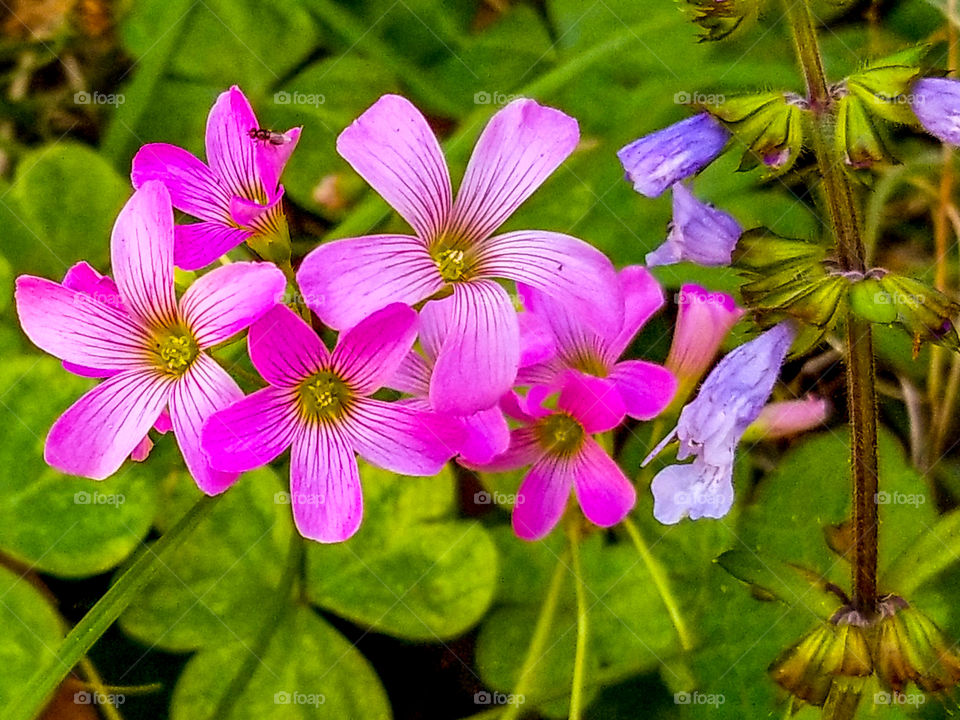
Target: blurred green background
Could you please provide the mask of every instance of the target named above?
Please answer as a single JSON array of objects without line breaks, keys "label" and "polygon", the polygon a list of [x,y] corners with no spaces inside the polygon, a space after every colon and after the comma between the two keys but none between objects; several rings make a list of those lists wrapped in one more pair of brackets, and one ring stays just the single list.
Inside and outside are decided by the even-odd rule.
[{"label": "blurred green background", "polygon": [[[49,666],[62,634],[90,608],[135,549],[169,528],[198,495],[169,436],[160,439],[147,464],[130,464],[104,483],[64,477],[43,465],[41,445],[51,422],[92,383],[68,374],[21,336],[11,304],[13,277],[27,272],[57,279],[80,258],[108,272],[109,234],[115,215],[129,194],[129,162],[140,145],[163,140],[202,154],[206,114],[218,94],[234,83],[244,89],[265,128],[303,127],[303,135],[283,177],[296,257],[325,240],[403,225],[334,152],[336,135],[383,92],[402,92],[425,112],[444,143],[456,183],[485,120],[514,96],[531,96],[578,118],[583,136],[578,150],[509,221],[509,228],[538,227],[577,235],[605,250],[618,265],[638,262],[665,237],[670,199],[641,199],[624,180],[615,152],[633,138],[685,117],[698,95],[770,88],[801,89],[787,29],[775,11],[729,44],[698,43],[697,31],[673,0],[448,0],[299,0],[4,0],[0,5],[0,354],[0,709],[37,667]],[[483,501],[476,477],[450,472],[433,479],[400,479],[365,468],[366,520],[359,535],[343,545],[305,547],[293,538],[282,465],[248,474],[227,496],[66,684],[48,711],[49,718],[417,718],[500,717],[514,688],[564,544],[560,532],[533,546],[513,538],[507,511]],[[848,567],[824,543],[824,530],[847,516],[847,448],[840,409],[835,428],[799,441],[752,446],[737,465],[738,507],[723,521],[661,526],[652,520],[650,494],[642,491],[635,518],[654,562],[668,576],[696,646],[685,652],[646,563],[622,531],[593,534],[582,549],[590,597],[589,718],[780,717],[788,707],[765,674],[770,662],[815,623],[823,602],[798,592],[782,602],[762,601],[712,561],[725,550],[739,550],[768,568],[798,562],[844,585]],[[891,506],[884,516],[881,553],[888,566],[955,505],[960,476],[954,458],[922,477],[906,458],[910,423],[899,401],[885,400],[882,458],[886,488],[927,497],[921,506]],[[838,79],[863,60],[917,41],[942,39],[943,17],[935,2],[877,2],[877,23],[863,20],[872,3],[818,6],[829,73]],[[910,139],[899,150],[905,165],[880,177],[869,219],[876,256],[889,266],[928,276],[930,244],[923,193],[906,181],[929,172],[939,154],[935,144]],[[821,231],[804,178],[788,183],[735,172],[736,158],[723,157],[696,181],[698,193],[733,213],[746,226],[764,225],[786,235],[814,237]],[[573,584],[561,564],[561,593],[544,655],[535,666],[521,711],[528,717],[565,717],[576,635]],[[923,607],[960,638],[955,559],[960,543],[948,533],[949,552],[910,576]],[[907,338],[881,333],[885,377],[923,379],[925,356],[914,362]],[[732,272],[679,266],[657,271],[668,288],[693,280],[727,291],[737,287]],[[648,326],[636,345],[645,358],[663,359],[673,307]],[[621,465],[636,476],[650,430],[632,427],[618,439]],[[812,380],[792,367],[793,388],[837,394],[837,369]],[[934,719],[958,708],[950,698],[925,703],[918,713]],[[867,703],[868,716],[903,717],[914,710]],[[124,700],[112,708],[93,703],[97,687]]]}]

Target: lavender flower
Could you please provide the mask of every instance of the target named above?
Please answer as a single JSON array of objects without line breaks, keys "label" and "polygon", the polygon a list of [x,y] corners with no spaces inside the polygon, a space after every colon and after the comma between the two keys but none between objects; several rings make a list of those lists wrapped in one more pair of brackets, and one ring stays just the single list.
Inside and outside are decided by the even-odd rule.
[{"label": "lavender flower", "polygon": [[741,227],[731,215],[699,200],[683,183],[675,183],[673,187],[673,217],[667,239],[660,247],[646,255],[646,264],[652,267],[686,261],[706,266],[721,266],[730,264],[733,251],[742,233]]},{"label": "lavender flower", "polygon": [[925,130],[942,141],[960,147],[960,81],[948,78],[922,78],[912,85],[911,108]]}]

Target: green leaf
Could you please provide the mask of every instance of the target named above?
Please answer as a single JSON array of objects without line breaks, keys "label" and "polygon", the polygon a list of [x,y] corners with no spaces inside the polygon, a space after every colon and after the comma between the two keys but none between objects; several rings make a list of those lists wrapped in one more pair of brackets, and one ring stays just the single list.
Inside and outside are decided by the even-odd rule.
[{"label": "green leaf", "polygon": [[[245,474],[224,496],[194,531],[190,539],[173,560],[162,567],[143,590],[140,601],[125,612],[119,621],[125,632],[148,644],[174,651],[184,651],[215,644],[253,638],[262,622],[263,598],[278,588],[282,575],[282,558],[286,557],[292,526],[290,511],[282,485],[273,470],[265,468]],[[180,493],[181,506],[200,495],[189,476],[181,471],[179,480],[190,489]]]},{"label": "green leaf", "polygon": [[[261,720],[299,720],[355,718],[374,720],[390,720],[391,714],[386,693],[372,667],[348,640],[306,607],[291,607],[276,630],[265,654],[260,657],[254,673],[233,705],[231,720]],[[225,680],[234,666],[250,652],[250,648],[235,640],[215,644],[201,651],[189,661],[175,688],[171,706],[172,720],[208,720],[229,687]]]},{"label": "green leaf", "polygon": [[908,597],[920,586],[946,569],[960,563],[960,510],[955,510],[938,519],[935,524],[925,527],[919,538],[902,552],[891,564],[881,578],[882,585],[899,594]]},{"label": "green leaf", "polygon": [[459,520],[453,516],[453,477],[449,467],[434,478],[406,478],[365,465],[361,467],[366,516],[359,532],[348,541],[334,545],[311,545],[308,551],[307,592],[312,603],[363,625],[401,638],[431,640],[455,637],[471,627],[484,615],[493,598],[497,569],[497,550],[485,529],[475,522]]},{"label": "green leaf", "polygon": [[6,236],[5,254],[16,261],[18,271],[60,278],[72,264],[82,259],[103,270],[109,256],[109,239],[114,219],[130,192],[128,183],[100,156],[87,146],[65,141],[35,149],[22,156],[18,164],[7,202],[12,201],[25,231]]},{"label": "green leaf", "polygon": [[772,558],[765,558],[750,552],[741,550],[730,550],[720,555],[717,559],[718,564],[739,580],[768,593],[777,599],[789,605],[799,603],[815,615],[826,619],[837,609],[838,597],[824,590],[821,583],[801,569]]},{"label": "green leaf", "polygon": [[63,577],[82,577],[101,573],[117,565],[132,552],[149,530],[156,506],[157,486],[154,466],[127,462],[114,477],[102,482],[62,475],[43,462],[43,441],[54,419],[91,386],[91,381],[67,373],[57,361],[48,357],[25,356],[7,360],[0,371],[0,394],[4,395],[0,409],[0,422],[4,428],[4,443],[0,445],[0,465],[18,470],[0,473],[0,492],[5,500],[0,505],[0,547],[5,552],[43,571]]},{"label": "green leaf", "polygon": [[46,599],[32,584],[30,580],[0,566],[0,626],[4,629],[0,636],[0,667],[4,668],[0,676],[0,706],[6,706],[36,672],[52,666],[56,660],[55,652],[64,634],[59,616]]}]

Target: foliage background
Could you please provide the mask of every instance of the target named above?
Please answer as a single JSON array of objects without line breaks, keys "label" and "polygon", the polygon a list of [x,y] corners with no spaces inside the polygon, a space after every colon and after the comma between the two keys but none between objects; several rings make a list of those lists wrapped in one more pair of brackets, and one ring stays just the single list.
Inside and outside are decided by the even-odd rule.
[{"label": "foliage background", "polygon": [[[404,93],[426,112],[444,141],[456,180],[485,121],[513,95],[531,96],[575,116],[581,123],[582,146],[509,222],[510,227],[541,227],[578,235],[604,249],[618,265],[638,262],[665,237],[670,200],[640,198],[624,180],[614,152],[633,138],[684,117],[695,95],[770,88],[802,89],[779,12],[727,44],[698,44],[696,30],[671,0],[434,1],[240,0],[7,0],[0,4],[0,322],[0,708],[38,667],[48,664],[63,632],[92,606],[134,551],[170,527],[197,495],[169,436],[160,439],[148,463],[130,465],[102,484],[61,476],[42,463],[42,441],[53,419],[90,385],[37,352],[19,332],[11,305],[13,277],[26,272],[59,279],[80,258],[107,271],[110,227],[128,195],[130,157],[143,142],[168,141],[202,155],[205,117],[216,96],[232,83],[242,86],[266,128],[305,128],[284,178],[297,255],[324,240],[402,224],[334,152],[335,137],[355,116],[386,91]],[[90,660],[106,686],[124,686],[123,718],[210,717],[255,718],[447,718],[497,715],[505,709],[477,703],[476,692],[512,692],[563,545],[560,532],[533,546],[512,537],[506,510],[482,502],[480,479],[453,471],[434,479],[400,479],[365,469],[366,519],[361,533],[343,546],[306,546],[293,540],[283,465],[247,474],[95,649]],[[791,442],[748,444],[737,468],[737,508],[724,520],[659,526],[643,489],[635,518],[656,562],[668,576],[697,645],[685,653],[646,564],[621,531],[593,534],[582,549],[590,606],[589,718],[765,717],[784,714],[786,705],[766,676],[768,663],[815,623],[821,601],[794,587],[782,603],[760,599],[713,561],[732,548],[779,578],[779,563],[803,563],[845,586],[848,566],[824,542],[825,531],[849,513],[841,372],[827,354],[816,372],[792,363],[786,395],[817,389],[837,405],[831,427]],[[881,554],[898,587],[959,638],[960,543],[952,510],[960,496],[960,466],[954,452],[920,472],[912,458],[910,417],[894,391],[883,403],[882,481],[886,490],[922,495],[923,504],[884,507]],[[902,164],[881,173],[866,222],[876,264],[927,277],[932,273],[927,194],[940,157],[936,144],[904,137],[895,145]],[[829,74],[838,79],[863,60],[921,40],[942,41],[944,20],[936,2],[877,2],[878,22],[864,21],[870,3],[819,6]],[[764,225],[784,235],[812,237],[821,231],[811,193],[817,178],[763,182],[756,173],[734,173],[735,159],[724,156],[697,180],[697,191],[750,226]],[[546,653],[536,667],[523,710],[532,716],[564,716],[575,644],[574,584],[561,565],[563,586]],[[912,358],[908,339],[881,329],[878,341],[885,386],[923,386],[929,357]],[[682,265],[657,271],[669,289],[689,280],[732,292],[738,281],[731,272]],[[644,358],[663,359],[675,310],[672,302],[636,342]],[[641,425],[616,438],[621,465],[636,477],[652,431]],[[98,709],[75,700],[88,667],[64,685],[48,716],[94,718]],[[721,705],[684,705],[674,694],[694,690],[724,697]],[[958,709],[950,697],[926,702],[918,714],[934,719]],[[283,692],[324,696],[322,706],[276,702]],[[866,704],[865,711],[896,717],[909,712]],[[897,563],[899,553],[915,545],[924,551]]]}]

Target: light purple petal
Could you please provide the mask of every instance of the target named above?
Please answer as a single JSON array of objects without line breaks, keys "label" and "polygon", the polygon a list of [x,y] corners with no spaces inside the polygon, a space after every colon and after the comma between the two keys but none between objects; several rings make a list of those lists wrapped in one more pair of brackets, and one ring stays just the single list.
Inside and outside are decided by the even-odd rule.
[{"label": "light purple petal", "polygon": [[609,379],[590,376],[574,370],[569,370],[562,379],[562,387],[557,403],[559,409],[567,412],[581,424],[586,432],[590,434],[605,432],[618,426],[622,421],[626,413],[625,405],[615,384]]},{"label": "light purple petal", "polygon": [[284,305],[275,305],[250,327],[248,335],[248,350],[253,365],[269,383],[279,386],[294,386],[330,364],[330,353],[310,326],[294,312]]},{"label": "light purple petal", "polygon": [[119,293],[127,312],[147,325],[167,327],[176,323],[179,317],[174,289],[174,247],[173,212],[168,191],[160,182],[148,182],[135,192],[122,209],[114,226],[111,239],[112,268]]},{"label": "light purple petal", "polygon": [[497,405],[488,409],[460,418],[464,426],[465,436],[460,449],[460,455],[468,464],[481,464],[489,462],[506,451],[510,444],[511,433],[503,412]]},{"label": "light purple petal", "polygon": [[618,523],[629,513],[636,501],[636,490],[620,468],[592,438],[587,438],[573,464],[574,488],[580,505],[586,518],[598,526],[609,527]]},{"label": "light purple petal", "polygon": [[254,234],[252,231],[238,228],[219,222],[200,222],[175,226],[174,258],[176,266],[186,270],[195,270],[203,268],[212,263],[228,252],[241,244]]},{"label": "light purple petal", "polygon": [[84,293],[70,290],[57,283],[44,279],[25,275],[16,279],[16,304],[21,327],[27,336],[36,346],[62,360],[86,367],[116,371],[143,368],[147,363],[146,348],[151,341],[144,330],[124,312],[97,301]]},{"label": "light purple petal", "polygon": [[201,349],[223,342],[242,331],[281,301],[286,285],[286,280],[281,270],[270,263],[237,262],[217,268],[196,280],[185,293],[180,304],[184,320],[192,331]]},{"label": "light purple petal", "polygon": [[665,299],[662,287],[648,270],[644,266],[635,265],[625,267],[617,273],[624,301],[624,319],[620,332],[606,346],[606,356],[608,363],[613,363],[624,353],[636,335],[649,319],[654,314],[663,307]]},{"label": "light purple petal", "polygon": [[363,512],[363,503],[358,466],[353,450],[337,428],[317,423],[303,425],[293,442],[291,456],[291,500],[296,527],[303,537],[325,543],[341,542],[352,536],[360,526]]},{"label": "light purple petal", "polygon": [[451,189],[448,169],[437,139],[421,113],[405,98],[395,95],[384,95],[342,132],[337,141],[337,150],[357,172],[413,227],[418,236],[428,241],[436,238],[445,230],[451,207]]},{"label": "light purple petal", "polygon": [[490,120],[479,139],[471,157],[454,205],[452,231],[477,241],[488,237],[518,208],[573,151],[579,140],[579,130],[576,120],[558,110],[540,105],[530,99],[518,99],[505,106]]},{"label": "light purple petal", "polygon": [[623,401],[628,415],[639,420],[650,420],[658,415],[669,406],[677,390],[677,379],[671,372],[662,366],[644,361],[632,360],[618,363],[614,367],[609,377]]},{"label": "light purple petal", "polygon": [[[86,262],[81,261],[72,266],[65,275],[62,282],[64,287],[83,293],[97,302],[105,304],[121,312],[127,313],[115,284],[111,278],[102,275]],[[83,366],[63,360],[63,366],[66,371],[85,377],[102,378],[116,374],[117,370],[110,370]]]},{"label": "light purple petal", "polygon": [[685,517],[695,520],[703,517],[722,518],[728,513],[733,504],[732,468],[717,468],[706,466],[698,460],[690,464],[669,466],[660,471],[654,478],[651,485],[651,491],[654,497],[654,517],[663,524],[675,524]]},{"label": "light purple petal", "polygon": [[390,388],[412,395],[418,398],[429,398],[429,386],[432,369],[420,354],[415,351],[410,351],[402,361],[388,383]]},{"label": "light purple petal", "polygon": [[952,78],[922,78],[912,85],[911,108],[926,131],[942,141],[960,147],[960,81]]},{"label": "light purple petal", "polygon": [[250,137],[250,130],[260,128],[249,102],[238,87],[234,86],[219,96],[208,116],[205,141],[207,159],[211,169],[221,180],[232,195],[267,201],[272,198],[273,188],[265,187],[260,177],[257,156],[257,140]]},{"label": "light purple petal", "polygon": [[543,457],[545,453],[537,438],[535,430],[529,426],[510,431],[509,438],[509,443],[506,449],[499,454],[484,462],[475,462],[465,457],[460,458],[459,463],[465,467],[481,472],[495,473],[512,471],[524,467],[531,466]]},{"label": "light purple petal", "polygon": [[171,381],[154,370],[143,369],[124,372],[109,378],[84,395],[55,422],[47,437],[45,448],[45,460],[51,466],[65,473],[101,480],[115,473],[125,460],[141,442],[166,405],[171,388]]},{"label": "light purple petal", "polygon": [[515,309],[505,290],[492,281],[474,281],[454,285],[454,293],[451,297],[428,303],[420,313],[427,318],[432,313],[442,313],[448,331],[438,355],[431,382],[430,393],[431,404],[437,411],[457,415],[467,415],[493,406],[510,388],[516,376],[519,360],[519,334]]},{"label": "light purple petal", "polygon": [[393,235],[375,235],[334,241],[320,246],[306,256],[297,274],[297,279],[309,307],[329,326],[339,330],[350,328],[372,313],[389,304],[397,302],[413,305],[438,292],[444,285],[438,269],[422,241],[411,236]]},{"label": "light purple petal", "polygon": [[661,130],[645,136],[622,148],[617,154],[635,190],[648,197],[658,197],[666,188],[698,172],[720,154],[731,135],[720,123],[707,113],[700,113]]},{"label": "light purple petal", "polygon": [[179,378],[172,391],[169,402],[174,433],[188,469],[202,491],[209,495],[219,494],[232,485],[240,475],[234,472],[222,472],[214,469],[201,448],[201,432],[203,425],[210,416],[241,399],[243,395],[236,382],[213,360],[201,352],[185,374]]},{"label": "light purple petal", "polygon": [[201,446],[214,469],[226,472],[243,472],[270,463],[289,446],[298,427],[298,417],[295,394],[288,388],[267,387],[237,401],[210,416],[201,427]]},{"label": "light purple petal", "polygon": [[666,242],[646,256],[646,264],[651,267],[686,261],[706,266],[725,266],[730,264],[733,251],[742,233],[741,227],[731,215],[699,200],[681,182],[673,185],[673,217]]},{"label": "light purple petal", "polygon": [[462,426],[439,414],[422,411],[402,403],[390,403],[369,399],[360,399],[352,404],[344,430],[351,444],[365,460],[384,469],[408,475],[429,476],[437,474],[448,460],[457,452],[463,441]]},{"label": "light purple petal", "polygon": [[418,322],[417,313],[407,305],[394,303],[376,312],[346,332],[342,333],[332,354],[331,364],[335,372],[348,383],[355,392],[364,395],[369,395],[385,385],[391,378],[406,355],[410,353],[417,334]]},{"label": "light purple petal", "polygon": [[549,295],[578,313],[590,318],[590,324],[605,333],[618,331],[623,321],[623,302],[615,269],[603,253],[579,239],[563,234],[544,231],[517,231],[496,236],[484,241],[480,250],[477,271],[483,277],[510,279],[528,285]]},{"label": "light purple petal", "polygon": [[222,223],[228,220],[229,193],[210,168],[192,154],[179,147],[163,143],[153,143],[142,146],[133,159],[131,177],[134,188],[139,188],[149,181],[159,181],[168,188],[174,208],[202,220]]},{"label": "light purple petal", "polygon": [[515,534],[522,539],[531,541],[540,539],[548,534],[555,526],[565,510],[573,481],[573,471],[570,461],[550,456],[546,456],[537,461],[522,481],[517,494],[517,500],[512,513],[512,524]]}]

